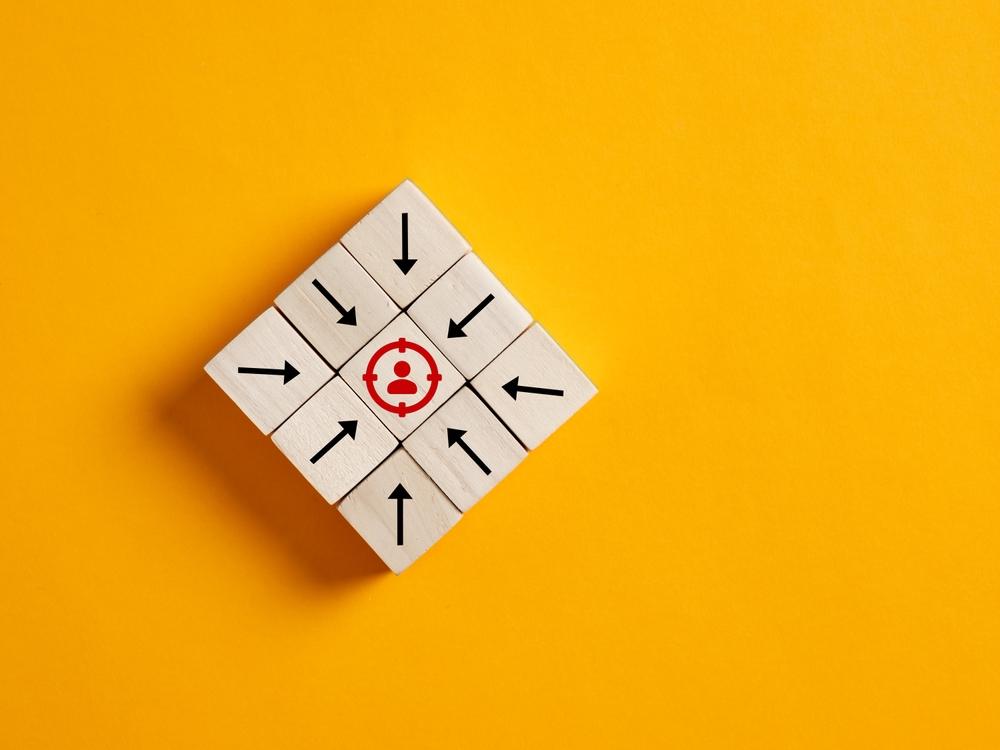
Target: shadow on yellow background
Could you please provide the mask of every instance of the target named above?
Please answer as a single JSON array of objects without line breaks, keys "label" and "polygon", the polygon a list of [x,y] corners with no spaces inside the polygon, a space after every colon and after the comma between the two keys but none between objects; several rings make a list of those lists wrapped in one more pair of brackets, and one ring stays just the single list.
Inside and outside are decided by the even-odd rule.
[{"label": "shadow on yellow background", "polygon": [[224,498],[232,501],[226,511],[249,515],[273,541],[287,552],[287,557],[301,567],[305,578],[320,588],[336,588],[344,583],[367,579],[387,572],[385,565],[345,520],[325,502],[298,471],[222,392],[204,372],[197,379],[182,390],[164,407],[162,414],[165,425],[183,443],[193,459],[204,462],[225,486]]},{"label": "shadow on yellow background", "polygon": [[233,307],[202,327],[171,354],[169,363],[149,386],[159,402],[157,412],[163,427],[184,447],[188,461],[198,462],[217,477],[225,489],[221,498],[228,503],[227,512],[246,514],[300,574],[291,577],[324,588],[333,588],[388,572],[387,568],[340,514],[328,505],[268,438],[259,431],[201,368],[209,359],[273,301],[274,297],[384,196],[374,193],[345,202],[357,208],[341,207],[326,213],[323,221],[310,226],[297,225],[286,230],[284,242],[262,248],[268,256],[264,269],[255,269],[260,280],[256,286],[235,290]]}]

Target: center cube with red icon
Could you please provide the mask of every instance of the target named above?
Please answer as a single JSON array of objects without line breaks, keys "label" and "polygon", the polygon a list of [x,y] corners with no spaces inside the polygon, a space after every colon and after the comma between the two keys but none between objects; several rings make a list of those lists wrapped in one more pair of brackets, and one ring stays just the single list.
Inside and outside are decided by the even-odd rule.
[{"label": "center cube with red icon", "polygon": [[596,393],[596,388],[481,261],[460,234],[409,179],[391,193],[276,298],[275,305],[240,334],[206,365],[206,371],[297,467],[328,502],[334,505],[397,575],[455,525],[460,518],[527,455]]}]

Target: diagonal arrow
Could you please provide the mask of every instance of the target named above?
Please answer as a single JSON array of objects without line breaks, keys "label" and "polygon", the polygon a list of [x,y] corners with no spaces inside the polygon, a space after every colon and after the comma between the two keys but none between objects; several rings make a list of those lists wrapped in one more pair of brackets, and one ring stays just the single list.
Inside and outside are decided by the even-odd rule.
[{"label": "diagonal arrow", "polygon": [[393,491],[388,497],[397,501],[397,546],[402,546],[404,534],[403,531],[404,526],[403,503],[404,499],[412,499],[411,496],[401,484],[397,484],[396,488]]},{"label": "diagonal arrow", "polygon": [[418,259],[410,259],[408,253],[408,213],[403,212],[402,215],[402,257],[398,259],[394,258],[393,261],[397,265],[404,275],[406,275]]},{"label": "diagonal arrow", "polygon": [[238,367],[238,373],[243,374],[283,375],[284,379],[283,384],[286,384],[300,374],[298,370],[291,365],[288,361],[284,361],[284,369],[253,368],[251,367]]},{"label": "diagonal arrow", "polygon": [[346,310],[319,281],[318,279],[313,279],[312,284],[334,307],[343,316],[336,322],[339,324],[356,326],[356,308],[352,307],[350,310]]},{"label": "diagonal arrow", "polygon": [[458,323],[456,324],[453,319],[449,320],[448,338],[466,337],[467,334],[463,331],[464,326],[471,322],[488,304],[494,300],[494,295],[490,294],[481,302],[466,316]]},{"label": "diagonal arrow", "polygon": [[515,377],[501,387],[516,401],[518,392],[561,397],[565,395],[563,390],[523,386],[518,385],[519,377]]},{"label": "diagonal arrow", "polygon": [[314,455],[310,460],[311,463],[315,464],[330,450],[346,436],[350,436],[353,441],[356,434],[358,422],[355,420],[339,421],[342,430],[337,435]]},{"label": "diagonal arrow", "polygon": [[448,428],[447,433],[448,447],[458,444],[466,453],[486,475],[490,474],[491,470],[470,447],[466,444],[462,438],[468,431]]}]

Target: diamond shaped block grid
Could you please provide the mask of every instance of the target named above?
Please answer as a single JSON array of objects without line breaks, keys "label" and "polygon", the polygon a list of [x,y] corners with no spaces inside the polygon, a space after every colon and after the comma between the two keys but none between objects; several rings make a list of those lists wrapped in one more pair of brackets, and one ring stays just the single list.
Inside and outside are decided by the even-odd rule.
[{"label": "diamond shaped block grid", "polygon": [[414,184],[406,179],[281,294],[274,304],[207,364],[205,370],[264,433],[273,432],[272,440],[329,503],[333,504],[397,575],[423,554],[533,450],[597,393],[597,388],[472,251],[465,239]]}]

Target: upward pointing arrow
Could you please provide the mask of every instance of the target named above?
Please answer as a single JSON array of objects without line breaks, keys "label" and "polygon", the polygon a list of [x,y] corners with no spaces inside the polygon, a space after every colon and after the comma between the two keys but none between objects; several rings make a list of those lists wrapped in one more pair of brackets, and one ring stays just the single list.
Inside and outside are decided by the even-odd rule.
[{"label": "upward pointing arrow", "polygon": [[449,428],[447,430],[447,439],[449,447],[456,444],[467,454],[486,475],[490,474],[491,470],[470,447],[466,444],[462,438],[468,431]]},{"label": "upward pointing arrow", "polygon": [[393,261],[397,265],[404,275],[406,275],[418,259],[410,259],[408,253],[408,213],[403,212],[402,215],[402,257],[398,259],[394,258]]},{"label": "upward pointing arrow", "polygon": [[404,525],[403,501],[407,499],[412,499],[410,495],[405,488],[400,483],[396,487],[388,497],[397,501],[397,546],[402,546],[404,533],[403,531]]},{"label": "upward pointing arrow", "polygon": [[346,310],[319,281],[318,279],[313,279],[312,284],[333,306],[342,316],[337,322],[338,324],[356,326],[356,308],[352,307],[350,310]]},{"label": "upward pointing arrow", "polygon": [[481,302],[466,316],[457,325],[453,319],[449,320],[448,338],[466,337],[463,327],[473,320],[488,304],[494,300],[494,295],[490,294]]},{"label": "upward pointing arrow", "polygon": [[291,365],[288,361],[284,361],[284,369],[252,368],[254,367],[238,367],[238,374],[245,374],[282,375],[284,379],[282,384],[286,384],[300,374],[298,370]]},{"label": "upward pointing arrow", "polygon": [[354,441],[358,424],[357,420],[339,421],[342,430],[337,435],[314,455],[310,460],[311,463],[315,464],[330,450],[340,442],[344,437],[348,436]]}]

